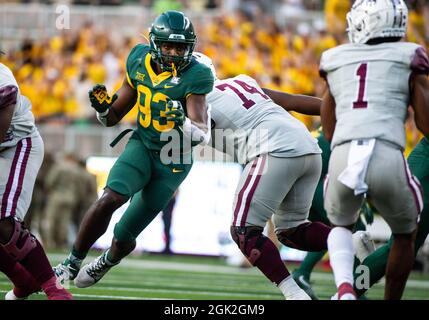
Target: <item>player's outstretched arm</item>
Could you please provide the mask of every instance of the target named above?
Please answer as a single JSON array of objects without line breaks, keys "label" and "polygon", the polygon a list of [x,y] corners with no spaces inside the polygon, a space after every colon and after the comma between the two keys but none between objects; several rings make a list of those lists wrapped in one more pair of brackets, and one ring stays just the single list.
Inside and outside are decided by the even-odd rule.
[{"label": "player's outstretched arm", "polygon": [[320,115],[320,111],[322,99],[311,96],[290,94],[283,92],[269,89],[265,88],[262,88],[265,94],[266,94],[278,105],[282,107],[287,111],[293,111],[304,114],[309,115]]},{"label": "player's outstretched arm", "polygon": [[97,111],[97,118],[104,126],[109,127],[116,125],[133,107],[135,105],[137,97],[137,91],[129,85],[127,79],[124,79],[123,83],[120,89],[111,97],[108,96],[106,88],[102,85],[95,86],[89,93],[89,97],[91,102],[91,106]]},{"label": "player's outstretched arm", "polygon": [[429,81],[426,75],[422,74],[415,74],[412,79],[411,86],[412,93],[411,96],[411,104],[415,112],[415,122],[417,127],[425,136],[429,138]]},{"label": "player's outstretched arm", "polygon": [[336,104],[334,99],[328,86],[324,94],[322,99],[321,112],[321,119],[323,131],[325,136],[326,140],[331,141],[334,133],[336,123],[336,119],[335,110]]},{"label": "player's outstretched arm", "polygon": [[17,100],[18,88],[15,86],[8,85],[10,86],[5,86],[0,88],[0,143],[4,140],[11,123],[13,115],[15,105]]}]

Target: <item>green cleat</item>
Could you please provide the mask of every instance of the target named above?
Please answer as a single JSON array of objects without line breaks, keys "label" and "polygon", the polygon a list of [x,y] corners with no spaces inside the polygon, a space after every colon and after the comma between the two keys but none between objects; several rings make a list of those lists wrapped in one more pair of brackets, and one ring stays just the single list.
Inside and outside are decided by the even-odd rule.
[{"label": "green cleat", "polygon": [[297,270],[295,270],[292,274],[292,276],[295,281],[301,289],[302,289],[310,296],[312,300],[319,300],[317,296],[314,292],[312,288],[308,277],[303,274]]}]

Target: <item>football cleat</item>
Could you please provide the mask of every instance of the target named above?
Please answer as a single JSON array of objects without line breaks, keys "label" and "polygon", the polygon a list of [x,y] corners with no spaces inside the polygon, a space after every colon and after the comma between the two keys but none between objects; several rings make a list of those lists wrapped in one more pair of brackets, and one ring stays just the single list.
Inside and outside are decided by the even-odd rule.
[{"label": "football cleat", "polygon": [[300,288],[304,290],[307,295],[311,297],[312,300],[318,300],[318,298],[316,294],[314,292],[312,288],[308,278],[303,275],[302,273],[295,271],[291,274],[293,278]]},{"label": "football cleat", "polygon": [[75,279],[79,272],[79,266],[76,266],[78,265],[72,263],[69,259],[66,259],[66,260],[55,267],[54,266],[53,270],[58,281],[61,285],[63,285],[67,282]]},{"label": "football cleat", "polygon": [[362,263],[368,255],[375,251],[375,246],[368,231],[358,231],[353,234],[353,243],[355,250],[355,254],[356,256],[360,261]]},{"label": "football cleat", "polygon": [[98,257],[92,262],[82,267],[78,274],[74,280],[75,286],[79,288],[85,288],[93,285],[99,281],[110,269],[112,267],[117,264],[108,264],[106,260],[107,252],[107,251]]}]

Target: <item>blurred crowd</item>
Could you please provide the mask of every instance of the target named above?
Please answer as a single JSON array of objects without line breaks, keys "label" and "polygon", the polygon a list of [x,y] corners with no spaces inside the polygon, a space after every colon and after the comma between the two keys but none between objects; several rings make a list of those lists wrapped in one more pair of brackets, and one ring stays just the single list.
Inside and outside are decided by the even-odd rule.
[{"label": "blurred crowd", "polygon": [[[322,96],[323,82],[318,75],[318,66],[321,53],[325,50],[347,41],[345,17],[350,8],[352,1],[344,0],[327,0],[323,1],[289,0],[278,1],[280,11],[285,13],[285,23],[278,23],[272,14],[267,13],[263,6],[264,1],[235,0],[236,9],[233,13],[209,16],[202,22],[195,22],[198,38],[197,50],[213,58],[219,78],[228,77],[244,73],[256,78],[262,86],[294,93]],[[12,68],[21,87],[22,93],[30,98],[33,104],[33,112],[39,122],[91,123],[95,121],[94,112],[89,106],[87,92],[95,83],[104,83],[111,91],[118,90],[123,80],[126,57],[133,46],[138,43],[147,43],[147,29],[132,37],[113,38],[109,31],[97,29],[92,23],[88,22],[80,28],[68,30],[54,37],[37,41],[25,40],[17,50],[10,50],[0,60]],[[410,7],[408,40],[419,43],[429,48],[429,7],[424,0],[409,1]],[[324,19],[312,24],[307,23],[287,24],[287,16],[296,10],[319,9],[324,10]],[[409,146],[414,145],[420,138],[411,121],[408,127]],[[319,125],[318,117],[305,117],[297,115],[311,130]],[[135,122],[137,111],[135,107],[126,117],[126,121]],[[183,6],[192,1],[177,1]],[[220,4],[220,0],[212,3]],[[229,4],[235,1],[229,0]]]}]

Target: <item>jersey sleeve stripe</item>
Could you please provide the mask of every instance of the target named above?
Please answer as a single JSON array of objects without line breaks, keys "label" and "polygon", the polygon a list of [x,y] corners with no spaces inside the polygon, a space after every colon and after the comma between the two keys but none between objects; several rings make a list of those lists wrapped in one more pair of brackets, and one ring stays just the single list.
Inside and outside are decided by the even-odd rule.
[{"label": "jersey sleeve stripe", "polygon": [[429,75],[429,61],[426,50],[422,47],[420,47],[416,49],[414,56],[411,63],[411,69],[415,72],[422,74]]},{"label": "jersey sleeve stripe", "polygon": [[0,109],[4,108],[12,104],[16,104],[17,99],[18,89],[15,85],[6,85],[8,86],[1,87],[0,90]]},{"label": "jersey sleeve stripe", "polygon": [[135,89],[134,85],[133,85],[128,73],[129,72],[126,72],[126,76],[128,84],[134,89]]}]

